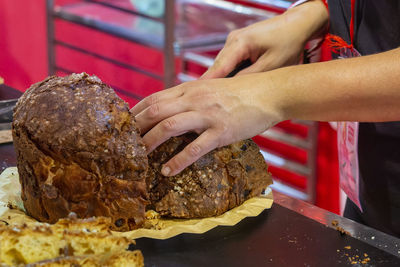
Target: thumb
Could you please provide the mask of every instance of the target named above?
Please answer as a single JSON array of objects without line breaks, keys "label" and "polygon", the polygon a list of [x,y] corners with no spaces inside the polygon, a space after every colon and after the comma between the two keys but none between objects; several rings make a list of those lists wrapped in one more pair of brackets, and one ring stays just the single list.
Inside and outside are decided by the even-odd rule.
[{"label": "thumb", "polygon": [[206,79],[223,78],[233,71],[238,64],[247,58],[245,54],[239,49],[237,49],[231,46],[225,46],[220,52],[217,56],[214,63],[199,79]]},{"label": "thumb", "polygon": [[225,73],[229,73],[229,66],[227,65],[223,66],[225,67],[220,66],[217,62],[218,65],[214,65],[217,63],[215,63],[198,79],[202,80],[207,79],[221,78],[226,76]]}]

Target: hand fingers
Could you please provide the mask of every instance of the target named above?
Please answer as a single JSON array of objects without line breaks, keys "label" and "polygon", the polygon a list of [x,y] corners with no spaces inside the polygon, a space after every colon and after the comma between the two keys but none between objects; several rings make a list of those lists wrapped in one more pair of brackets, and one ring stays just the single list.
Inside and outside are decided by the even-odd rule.
[{"label": "hand fingers", "polygon": [[176,114],[181,113],[187,111],[189,103],[184,101],[180,101],[180,97],[172,101],[169,99],[161,101],[157,103],[154,103],[146,108],[134,117],[140,130],[142,135],[148,131],[155,125],[161,121],[165,119],[173,116]]},{"label": "hand fingers", "polygon": [[130,111],[134,116],[135,116],[144,110],[148,107],[161,101],[162,101],[175,98],[183,95],[183,90],[181,86],[177,86],[169,89],[166,89],[162,91],[153,94],[143,99],[133,107]]},{"label": "hand fingers", "polygon": [[163,166],[161,171],[164,176],[172,176],[177,174],[200,158],[201,157],[212,150],[218,146],[218,136],[214,130],[209,129],[204,132],[196,139],[185,147],[181,152],[176,155],[171,159]]},{"label": "hand fingers", "polygon": [[159,123],[153,128],[143,137],[143,141],[146,146],[148,154],[149,153],[162,143],[166,141],[173,136],[178,136],[189,131],[197,131],[195,132],[203,131],[207,126],[201,114],[197,112],[192,111],[190,112],[184,112],[168,118],[164,120]]},{"label": "hand fingers", "polygon": [[248,58],[247,51],[238,44],[234,44],[230,45],[226,45],[220,52],[217,56],[214,63],[200,78],[201,79],[225,78],[230,72],[232,72],[239,63]]}]

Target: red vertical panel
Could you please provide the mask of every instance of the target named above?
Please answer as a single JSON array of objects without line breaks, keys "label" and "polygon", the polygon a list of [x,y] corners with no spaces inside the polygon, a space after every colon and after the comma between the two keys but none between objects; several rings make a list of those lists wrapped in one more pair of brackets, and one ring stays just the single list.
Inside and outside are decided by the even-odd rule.
[{"label": "red vertical panel", "polygon": [[89,74],[95,74],[104,82],[121,89],[127,91],[134,93],[139,96],[144,97],[149,95],[162,89],[162,82],[149,77],[105,61],[61,46],[57,46],[56,49],[57,59],[58,65],[74,72],[86,72]]},{"label": "red vertical panel", "polygon": [[0,2],[0,75],[5,79],[5,83],[12,87],[22,91],[26,90],[32,83],[42,80],[47,76],[46,13],[44,0],[37,0],[33,1],[23,0],[4,0]]},{"label": "red vertical panel", "polygon": [[162,51],[136,44],[130,41],[126,40],[86,27],[58,19],[56,19],[55,27],[57,31],[55,35],[57,40],[70,44],[83,49],[121,62],[127,64],[140,67],[150,72],[162,75],[163,71],[163,56]]},{"label": "red vertical panel", "polygon": [[335,213],[339,214],[340,210],[339,190],[338,158],[336,136],[336,131],[327,123],[320,123],[319,127],[317,161],[318,168],[317,169],[317,194],[316,205]]}]

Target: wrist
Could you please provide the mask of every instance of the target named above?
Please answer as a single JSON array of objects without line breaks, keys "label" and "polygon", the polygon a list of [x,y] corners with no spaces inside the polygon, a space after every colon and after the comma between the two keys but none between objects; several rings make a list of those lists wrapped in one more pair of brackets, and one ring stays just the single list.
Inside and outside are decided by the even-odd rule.
[{"label": "wrist", "polygon": [[327,9],[323,1],[319,0],[311,0],[304,3],[293,8],[289,9],[283,14],[280,16],[283,16],[286,23],[290,23],[293,25],[291,34],[304,45],[310,40],[322,34],[327,30],[329,19],[329,14]]},{"label": "wrist", "polygon": [[289,115],[287,111],[287,92],[280,90],[282,80],[278,72],[283,69],[277,69],[267,72],[250,74],[241,76],[240,77],[243,83],[243,87],[251,88],[251,91],[242,96],[247,98],[249,103],[264,114],[263,117],[268,119],[272,125],[276,124],[282,121],[287,120]]}]

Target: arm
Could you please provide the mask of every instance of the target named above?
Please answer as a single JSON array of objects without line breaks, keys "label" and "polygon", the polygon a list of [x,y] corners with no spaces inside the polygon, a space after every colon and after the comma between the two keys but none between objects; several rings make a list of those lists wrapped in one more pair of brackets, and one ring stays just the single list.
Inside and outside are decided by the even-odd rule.
[{"label": "arm", "polygon": [[270,70],[281,67],[299,63],[302,52],[307,41],[322,33],[326,27],[328,20],[328,13],[325,6],[321,0],[312,0],[290,9],[281,15],[254,24],[244,28],[233,31],[229,34],[225,45],[218,55],[213,65],[202,77],[202,79],[217,78],[225,77],[229,73],[243,60],[250,59],[254,64],[238,74],[260,72]]},{"label": "arm", "polygon": [[[393,121],[400,120],[400,48],[386,52],[357,58],[345,59],[286,68],[265,74],[265,79],[270,79],[271,84],[276,84],[273,91],[279,90],[276,101],[281,103],[279,110],[285,120],[295,118],[311,120],[328,121]],[[268,97],[264,96],[263,102],[268,101]]]},{"label": "arm", "polygon": [[214,148],[226,145],[242,139],[253,137],[281,121],[296,118],[326,121],[354,120],[359,121],[391,121],[400,119],[400,48],[383,53],[358,58],[344,59],[327,62],[287,67],[263,73],[251,74],[225,79],[203,80],[186,83],[157,93],[143,100],[132,109],[139,126],[145,134],[143,139],[149,152],[171,137],[190,131],[198,132],[200,136],[166,164],[163,169],[163,175],[174,175]]}]

